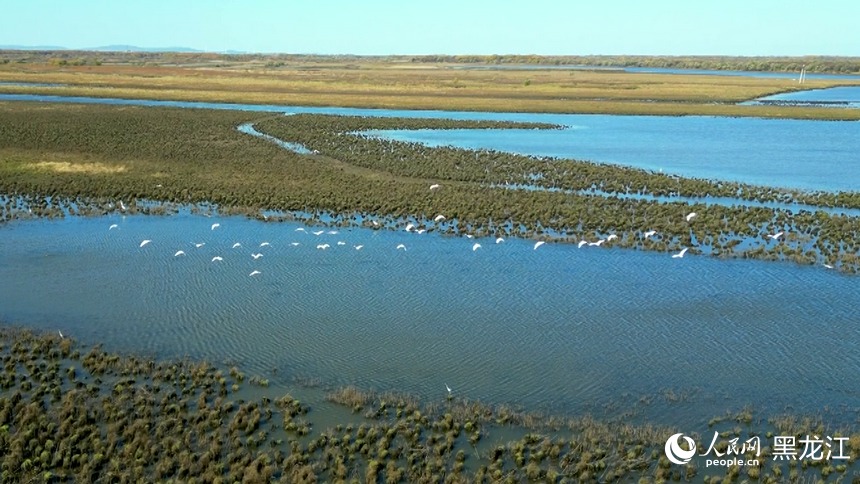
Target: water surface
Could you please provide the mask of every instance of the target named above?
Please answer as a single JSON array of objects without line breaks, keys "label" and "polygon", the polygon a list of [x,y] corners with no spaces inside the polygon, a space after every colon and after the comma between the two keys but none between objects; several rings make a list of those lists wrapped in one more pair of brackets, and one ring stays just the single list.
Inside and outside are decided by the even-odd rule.
[{"label": "water surface", "polygon": [[[559,412],[592,412],[613,417],[634,408],[641,417],[670,424],[700,424],[713,416],[750,404],[763,411],[817,411],[824,407],[851,409],[860,407],[860,359],[855,301],[860,301],[858,280],[818,267],[700,257],[671,258],[669,254],[551,244],[533,250],[531,241],[478,239],[482,247],[473,252],[474,239],[352,228],[312,235],[318,228],[292,223],[264,223],[237,217],[180,216],[117,216],[9,223],[0,227],[0,319],[69,335],[88,343],[104,342],[107,348],[240,364],[247,372],[279,380],[295,376],[319,378],[326,383],[413,392],[428,399],[443,398],[446,382],[459,396]],[[661,396],[666,391],[692,396],[688,402],[671,403]],[[153,241],[140,249],[142,239]]]}]

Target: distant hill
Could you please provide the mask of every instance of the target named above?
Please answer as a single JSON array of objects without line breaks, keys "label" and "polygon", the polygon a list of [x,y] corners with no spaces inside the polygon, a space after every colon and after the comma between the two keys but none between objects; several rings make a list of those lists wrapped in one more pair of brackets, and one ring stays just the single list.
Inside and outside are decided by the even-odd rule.
[{"label": "distant hill", "polygon": [[78,50],[90,51],[111,52],[170,52],[193,53],[201,53],[205,51],[186,47],[158,47],[154,48],[142,47],[131,45],[117,44],[119,45],[112,45],[75,49]]},{"label": "distant hill", "polygon": [[78,48],[71,48],[60,46],[39,46],[17,45],[0,45],[0,50],[17,50],[40,51],[49,51],[53,50],[60,51],[64,50],[85,51],[110,52],[167,52],[190,53],[204,53],[204,51],[187,47],[158,47],[154,48],[134,46],[135,45],[116,44],[118,45],[110,45],[94,47]]}]

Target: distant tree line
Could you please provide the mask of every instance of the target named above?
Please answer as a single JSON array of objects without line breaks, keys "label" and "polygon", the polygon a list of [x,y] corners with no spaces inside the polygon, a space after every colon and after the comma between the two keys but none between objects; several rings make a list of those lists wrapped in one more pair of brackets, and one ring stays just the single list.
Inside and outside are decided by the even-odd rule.
[{"label": "distant tree line", "polygon": [[577,65],[607,68],[640,67],[687,69],[732,70],[789,72],[798,71],[804,66],[808,72],[860,73],[860,58],[852,57],[809,56],[797,57],[738,57],[716,56],[551,56],[529,55],[428,55],[411,57],[411,63],[450,63],[495,65],[508,64],[552,65]]}]

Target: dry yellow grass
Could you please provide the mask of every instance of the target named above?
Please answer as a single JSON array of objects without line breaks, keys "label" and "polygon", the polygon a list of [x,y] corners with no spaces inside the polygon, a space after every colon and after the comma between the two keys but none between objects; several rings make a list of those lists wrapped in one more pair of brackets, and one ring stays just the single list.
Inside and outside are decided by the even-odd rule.
[{"label": "dry yellow grass", "polygon": [[61,173],[105,174],[110,174],[121,173],[127,170],[124,166],[108,165],[96,162],[90,163],[78,163],[47,161],[34,163],[31,165],[33,169],[43,171],[49,171]]},{"label": "dry yellow grass", "polygon": [[366,63],[353,65],[296,64],[275,69],[258,66],[245,69],[205,67],[111,65],[101,66],[57,66],[45,64],[0,65],[0,81],[15,81],[65,84],[57,87],[0,86],[0,92],[4,92],[219,102],[406,109],[427,109],[575,113],[756,116],[825,119],[860,119],[859,112],[818,108],[741,106],[736,103],[770,94],[801,89],[822,88],[859,82],[840,80],[815,80],[799,85],[788,79],[693,75],[648,74],[617,71],[591,71],[546,69],[524,70],[485,70],[438,64],[417,69],[409,64]]}]

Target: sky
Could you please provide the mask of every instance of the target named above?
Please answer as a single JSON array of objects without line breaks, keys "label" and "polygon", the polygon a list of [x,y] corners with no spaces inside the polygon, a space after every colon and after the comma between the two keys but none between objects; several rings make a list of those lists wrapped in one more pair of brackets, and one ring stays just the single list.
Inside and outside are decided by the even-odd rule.
[{"label": "sky", "polygon": [[127,2],[114,0],[6,0],[0,16],[0,45],[55,46],[85,48],[122,44],[151,48],[184,47],[214,52],[235,51],[270,53],[381,55],[462,54],[617,55],[682,55],[791,56],[809,55],[860,56],[860,0],[793,1],[789,0],[515,0],[398,0],[160,0]]}]

